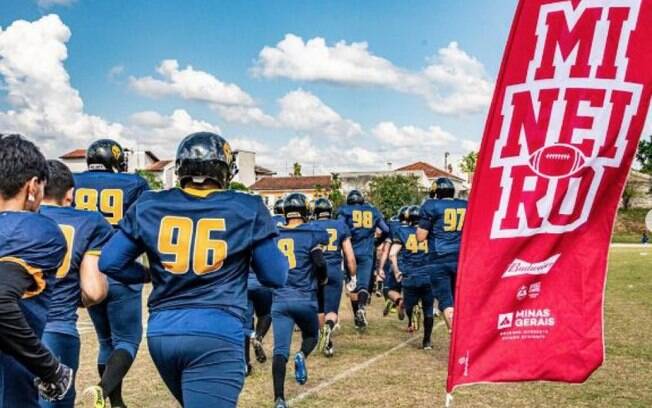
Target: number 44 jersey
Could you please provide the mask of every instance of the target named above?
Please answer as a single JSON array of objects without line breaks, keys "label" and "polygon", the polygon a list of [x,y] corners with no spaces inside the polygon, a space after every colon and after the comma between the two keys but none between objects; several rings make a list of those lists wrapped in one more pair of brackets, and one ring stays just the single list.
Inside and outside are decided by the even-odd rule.
[{"label": "number 44 jersey", "polygon": [[434,250],[435,255],[445,255],[459,252],[460,247],[461,233],[463,227],[467,205],[467,200],[445,198],[447,199],[429,199],[425,201],[421,208],[420,213],[419,227],[429,231],[428,240],[428,245],[431,252]]}]

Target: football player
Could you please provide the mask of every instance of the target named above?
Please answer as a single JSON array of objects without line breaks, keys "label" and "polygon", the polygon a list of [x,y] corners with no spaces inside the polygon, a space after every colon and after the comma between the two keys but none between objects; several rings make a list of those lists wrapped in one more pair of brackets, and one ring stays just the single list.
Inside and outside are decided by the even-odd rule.
[{"label": "football player", "polygon": [[428,239],[428,245],[433,265],[431,278],[434,294],[439,303],[439,308],[443,313],[444,319],[450,332],[452,328],[453,300],[460,246],[461,234],[464,223],[467,205],[467,200],[455,199],[455,186],[449,178],[438,178],[432,185],[429,199],[425,201],[421,208],[419,225],[417,231],[417,239],[420,243]]},{"label": "football player", "polygon": [[365,329],[368,325],[365,310],[369,296],[370,284],[375,269],[374,256],[376,235],[387,234],[389,230],[380,213],[375,207],[365,202],[364,196],[357,190],[353,190],[347,194],[347,204],[341,207],[338,212],[338,218],[344,221],[351,231],[351,238],[357,266],[357,287],[351,297],[351,302],[356,328]]},{"label": "football player", "polygon": [[294,359],[296,382],[304,385],[309,377],[305,360],[317,345],[319,332],[317,291],[319,285],[325,285],[329,277],[322,247],[328,245],[329,239],[328,235],[324,230],[306,222],[309,216],[308,200],[303,193],[292,193],[286,197],[283,204],[287,225],[281,226],[279,232],[278,247],[287,258],[289,269],[287,283],[284,287],[274,290],[272,310],[274,345],[272,370],[274,391],[275,408],[287,407],[284,391],[284,383],[288,358],[295,324],[299,327],[302,337],[302,344]]},{"label": "football player", "polygon": [[273,220],[275,224],[285,224],[285,219],[283,211],[283,199],[278,199],[275,203],[273,209],[274,215],[272,216],[272,220]]},{"label": "football player", "polygon": [[180,404],[186,408],[235,407],[244,382],[245,373],[243,324],[247,306],[247,277],[251,266],[262,285],[274,288],[283,286],[287,278],[288,262],[274,242],[278,231],[271,219],[270,213],[260,197],[226,189],[237,169],[230,145],[219,135],[207,132],[190,134],[180,142],[176,157],[176,170],[181,187],[157,192],[147,192],[130,208],[115,234],[104,249],[100,261],[100,270],[116,279],[129,282],[138,277],[127,276],[129,270],[124,268],[144,251],[148,255],[153,290],[148,302],[150,312],[147,329],[147,337],[149,352],[165,384]]},{"label": "football player", "polygon": [[379,267],[385,279],[384,281],[383,292],[386,301],[382,316],[387,316],[393,310],[397,310],[399,320],[403,320],[405,316],[405,311],[403,303],[401,283],[396,281],[392,268],[392,263],[388,262],[389,258],[390,249],[393,242],[396,231],[401,225],[407,224],[408,206],[404,206],[399,209],[398,214],[389,221],[388,225],[390,232],[387,236],[383,245],[383,249],[381,254]]},{"label": "football player", "polygon": [[73,370],[61,362],[40,341],[46,321],[57,269],[63,264],[67,247],[65,238],[55,222],[37,212],[43,196],[44,187],[48,178],[48,170],[45,158],[34,144],[17,135],[0,135],[0,273],[2,277],[0,281],[0,407],[39,407],[39,390],[42,397],[52,401],[61,400],[67,393],[73,381]]},{"label": "football player", "polygon": [[[109,278],[109,292],[107,298],[101,303],[88,309],[98,337],[99,349],[97,364],[101,380],[99,384],[105,396],[109,396],[113,407],[125,407],[122,397],[122,383],[136,356],[142,337],[142,284],[128,286]],[[75,175],[75,195],[74,206],[78,209],[100,212],[110,224],[116,227],[128,209],[144,191],[149,189],[147,182],[140,176],[128,173],[126,156],[122,147],[114,140],[102,139],[92,143],[87,150],[86,155],[88,170]]]},{"label": "football player", "polygon": [[323,295],[319,302],[320,324],[321,329],[319,339],[318,350],[328,357],[332,357],[334,353],[334,348],[331,338],[335,326],[338,322],[338,316],[344,278],[342,267],[344,261],[348,272],[349,280],[347,284],[347,291],[352,292],[357,285],[356,272],[356,263],[352,245],[350,232],[347,226],[340,220],[333,219],[333,204],[327,198],[320,198],[315,201],[314,208],[314,214],[315,220],[313,224],[327,232],[329,236],[328,244],[323,251],[327,263],[328,275],[328,282],[323,291]]},{"label": "football player", "polygon": [[257,278],[255,272],[250,270],[248,276],[247,288],[248,304],[247,313],[245,319],[246,328],[245,343],[245,359],[247,366],[247,376],[251,373],[252,367],[250,363],[250,346],[253,345],[256,359],[261,364],[268,360],[263,347],[263,339],[271,327],[272,319],[271,315],[272,297],[272,292],[270,288],[263,286]]},{"label": "football player", "polygon": [[[48,163],[49,177],[40,213],[55,221],[59,226],[67,241],[68,251],[63,263],[56,273],[56,281],[47,317],[47,321],[42,339],[46,346],[66,364],[76,372],[79,365],[80,341],[77,326],[77,309],[80,302],[86,307],[99,303],[106,297],[108,286],[106,277],[99,272],[98,263],[101,248],[113,234],[113,229],[100,213],[72,209],[74,183],[72,174],[65,164],[51,159]],[[51,407],[73,408],[75,400],[75,389],[74,385],[63,400],[52,403],[43,399],[40,404],[42,408]]]},{"label": "football player", "polygon": [[[401,282],[405,298],[405,305],[409,321],[409,329],[413,332],[417,330],[420,322],[420,314],[423,313],[424,332],[422,346],[424,350],[432,349],[431,337],[434,319],[433,312],[434,297],[431,285],[431,266],[429,254],[428,241],[418,242],[416,235],[417,226],[419,221],[419,206],[411,206],[408,210],[408,223],[397,228],[395,232],[394,239],[390,252],[393,271],[397,281]],[[421,301],[421,308],[417,307]]]}]

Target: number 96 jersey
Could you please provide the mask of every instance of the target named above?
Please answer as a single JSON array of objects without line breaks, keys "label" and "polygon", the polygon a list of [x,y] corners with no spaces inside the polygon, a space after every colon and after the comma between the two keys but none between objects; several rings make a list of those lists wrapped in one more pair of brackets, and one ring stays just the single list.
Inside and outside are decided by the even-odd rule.
[{"label": "number 96 jersey", "polygon": [[184,308],[220,308],[242,318],[247,308],[246,290],[252,250],[257,244],[277,236],[278,232],[266,207],[260,197],[233,191],[175,189],[156,192],[146,192],[129,210],[119,226],[120,230],[146,252],[149,259],[153,290],[148,302],[150,311]]},{"label": "number 96 jersey", "polygon": [[81,210],[99,211],[112,226],[117,226],[130,206],[134,203],[143,192],[149,189],[147,182],[141,177],[135,174],[125,173],[115,173],[103,171],[87,171],[74,175],[75,189],[74,207]]},{"label": "number 96 jersey", "polygon": [[445,198],[447,199],[429,199],[425,201],[420,210],[419,223],[419,227],[429,231],[428,240],[428,244],[431,252],[437,256],[455,253],[458,253],[460,248],[461,234],[465,219],[467,204],[466,200]]}]

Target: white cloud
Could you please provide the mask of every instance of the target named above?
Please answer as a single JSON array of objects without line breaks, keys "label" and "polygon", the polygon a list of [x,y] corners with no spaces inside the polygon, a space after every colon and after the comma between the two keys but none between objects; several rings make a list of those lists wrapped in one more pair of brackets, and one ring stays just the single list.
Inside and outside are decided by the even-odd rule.
[{"label": "white cloud", "polygon": [[3,79],[10,110],[0,112],[0,132],[19,132],[36,141],[45,152],[60,152],[67,147],[85,145],[88,140],[97,137],[109,137],[121,140],[122,126],[84,112],[84,105],[78,91],[71,86],[69,76],[64,67],[64,62],[68,57],[66,44],[71,35],[70,29],[55,15],[49,15],[33,22],[17,20],[4,30],[0,29],[0,75]]},{"label": "white cloud", "polygon": [[210,107],[221,117],[228,122],[247,124],[255,124],[267,127],[276,127],[277,125],[276,119],[265,113],[258,107],[242,106],[232,106],[214,105]]},{"label": "white cloud", "polygon": [[125,66],[123,65],[116,65],[111,68],[108,73],[107,76],[110,80],[114,80],[115,79],[123,74],[125,70]]},{"label": "white cloud", "polygon": [[280,107],[280,111],[278,115],[278,121],[280,125],[300,132],[313,133],[322,133],[332,137],[350,137],[362,134],[361,126],[351,120],[343,118],[330,107],[314,95],[301,89],[298,89],[287,94],[278,100]]},{"label": "white cloud", "polygon": [[286,34],[285,38],[273,47],[266,46],[260,52],[252,71],[255,76],[270,78],[286,78],[294,80],[324,82],[348,86],[367,86],[382,87],[417,95],[425,99],[428,105],[433,111],[443,114],[458,114],[480,112],[488,105],[491,95],[493,84],[479,61],[462,50],[456,42],[452,42],[445,48],[440,49],[423,71],[410,71],[396,66],[391,62],[370,52],[365,42],[347,44],[343,40],[329,47],[323,38],[316,37],[307,41],[293,34]]},{"label": "white cloud", "polygon": [[37,5],[42,8],[45,9],[55,6],[69,6],[77,0],[37,0]]},{"label": "white cloud", "polygon": [[162,79],[157,79],[150,76],[138,78],[130,77],[130,85],[136,92],[147,97],[158,98],[165,96],[176,96],[186,100],[190,100],[220,105],[253,106],[255,101],[237,85],[223,82],[207,72],[195,70],[192,65],[180,70],[177,60],[170,59],[162,61],[156,70]]},{"label": "white cloud", "polygon": [[167,116],[154,111],[149,111],[139,112],[132,115],[129,121],[130,125],[128,132],[131,137],[138,141],[140,145],[148,146],[158,151],[174,152],[181,139],[187,135],[194,132],[204,131],[216,133],[221,133],[220,129],[217,125],[204,121],[193,119],[189,113],[181,108],[173,111],[171,115]]},{"label": "white cloud", "polygon": [[371,132],[383,143],[393,146],[415,146],[419,147],[428,146],[441,146],[455,141],[455,137],[438,126],[431,126],[427,129],[425,129],[410,125],[399,127],[392,122],[380,122]]}]

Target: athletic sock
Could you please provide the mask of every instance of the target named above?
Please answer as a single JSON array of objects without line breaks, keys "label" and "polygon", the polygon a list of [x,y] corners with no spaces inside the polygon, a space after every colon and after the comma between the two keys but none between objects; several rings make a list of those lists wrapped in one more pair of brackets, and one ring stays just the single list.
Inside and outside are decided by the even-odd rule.
[{"label": "athletic sock", "polygon": [[301,348],[301,352],[305,355],[303,356],[307,358],[314,349],[316,346],[318,342],[318,337],[304,337],[302,340]]},{"label": "athletic sock", "polygon": [[359,308],[359,302],[357,301],[351,300],[351,304],[353,313],[355,315],[357,312]]},{"label": "athletic sock", "polygon": [[430,341],[434,323],[434,318],[432,317],[424,317],[424,341]]},{"label": "athletic sock", "polygon": [[122,397],[122,381],[120,381],[114,389],[109,395],[109,398],[112,408],[126,408],[126,404],[123,402]]},{"label": "athletic sock", "polygon": [[245,361],[248,366],[250,363],[250,337],[246,335],[245,336],[244,343]]},{"label": "athletic sock", "polygon": [[406,313],[408,317],[408,326],[411,327],[412,327],[413,317],[413,307],[406,310]]},{"label": "athletic sock", "polygon": [[285,399],[284,394],[284,384],[286,372],[286,368],[287,360],[284,356],[278,355],[274,355],[273,359],[272,368],[273,379],[274,395],[274,400],[277,400],[279,398]]},{"label": "athletic sock", "polygon": [[358,293],[358,298],[359,308],[363,308],[364,309],[367,304],[367,301],[369,297],[369,295],[366,291],[362,291]]},{"label": "athletic sock", "polygon": [[118,393],[115,392],[121,384],[123,379],[126,375],[133,362],[133,358],[130,353],[122,349],[117,349],[112,353],[107,361],[106,366],[99,385],[102,389],[105,395],[110,396],[111,404],[115,406],[123,406],[122,396]]},{"label": "athletic sock", "polygon": [[255,331],[256,331],[256,336],[258,339],[262,339],[267,333],[269,331],[272,321],[271,315],[269,314],[268,314],[259,318],[258,318]]},{"label": "athletic sock", "polygon": [[325,324],[328,325],[331,330],[333,330],[335,326],[336,323],[334,321],[330,320],[326,320]]},{"label": "athletic sock", "polygon": [[97,364],[97,367],[100,379],[103,376],[106,366],[105,364]]}]

